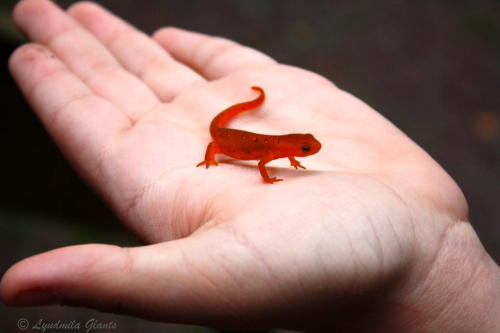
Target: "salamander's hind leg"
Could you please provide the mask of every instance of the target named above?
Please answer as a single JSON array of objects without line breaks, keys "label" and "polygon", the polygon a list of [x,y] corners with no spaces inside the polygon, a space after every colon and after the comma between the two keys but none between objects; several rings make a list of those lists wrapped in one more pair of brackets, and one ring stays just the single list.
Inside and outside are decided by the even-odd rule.
[{"label": "salamander's hind leg", "polygon": [[277,177],[270,178],[265,167],[265,163],[266,164],[271,160],[264,159],[266,160],[263,160],[259,161],[258,165],[260,173],[264,181],[267,183],[273,184],[275,182],[281,181],[284,179],[275,178]]},{"label": "salamander's hind leg", "polygon": [[215,154],[219,153],[221,152],[220,148],[216,142],[210,142],[207,147],[205,155],[205,160],[197,164],[197,167],[204,165],[205,165],[207,169],[210,165],[218,165],[218,164],[215,159]]}]

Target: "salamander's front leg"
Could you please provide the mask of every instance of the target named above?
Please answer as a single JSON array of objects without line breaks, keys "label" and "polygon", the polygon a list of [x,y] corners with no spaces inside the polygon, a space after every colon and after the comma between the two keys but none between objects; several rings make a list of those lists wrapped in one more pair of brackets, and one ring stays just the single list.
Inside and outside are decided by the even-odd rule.
[{"label": "salamander's front leg", "polygon": [[265,167],[265,166],[270,160],[264,159],[266,160],[263,160],[259,161],[258,165],[260,173],[264,181],[267,183],[273,184],[273,183],[278,181],[282,181],[284,179],[279,179],[275,177],[271,178],[269,176]]},{"label": "salamander's front leg", "polygon": [[210,142],[207,147],[205,155],[205,160],[197,164],[197,168],[198,166],[205,165],[207,169],[210,165],[218,165],[218,164],[215,159],[215,154],[219,153],[221,152],[220,148],[216,142]]},{"label": "salamander's front leg", "polygon": [[289,159],[292,167],[293,166],[296,170],[299,166],[300,168],[307,169],[304,166],[300,164],[300,162],[295,159],[294,156],[290,156],[288,157]]}]

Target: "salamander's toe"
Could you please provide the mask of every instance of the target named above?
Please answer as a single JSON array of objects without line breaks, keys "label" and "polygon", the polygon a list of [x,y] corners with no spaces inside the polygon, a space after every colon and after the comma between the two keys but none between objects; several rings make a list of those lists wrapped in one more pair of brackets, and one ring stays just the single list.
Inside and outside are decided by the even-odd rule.
[{"label": "salamander's toe", "polygon": [[263,180],[267,183],[272,184],[279,181],[283,181],[283,179],[278,179],[280,178],[272,177],[274,178],[265,179]]},{"label": "salamander's toe", "polygon": [[208,161],[203,161],[197,164],[196,167],[198,167],[204,165],[205,165],[206,168],[209,168],[210,165],[214,165],[216,166],[219,164],[215,161],[210,161],[210,160]]},{"label": "salamander's toe", "polygon": [[300,162],[296,161],[294,162],[292,162],[291,165],[292,166],[296,169],[300,168],[305,169],[306,169]]}]

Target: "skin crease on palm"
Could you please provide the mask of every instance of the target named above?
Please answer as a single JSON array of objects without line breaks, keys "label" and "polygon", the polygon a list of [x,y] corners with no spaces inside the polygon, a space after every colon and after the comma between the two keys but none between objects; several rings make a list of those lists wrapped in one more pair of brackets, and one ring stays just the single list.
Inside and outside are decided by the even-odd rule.
[{"label": "skin crease on palm", "polygon": [[[491,284],[490,272],[499,269],[483,249],[467,221],[467,204],[458,186],[434,160],[379,113],[319,75],[294,67],[279,64],[264,54],[231,41],[174,28],[163,28],[150,38],[93,3],[77,3],[65,12],[47,0],[25,0],[18,4],[13,14],[16,24],[32,43],[20,47],[10,58],[9,69],[45,127],[82,177],[96,189],[131,231],[151,245],[135,248],[93,244],[62,248],[28,258],[14,265],[3,277],[0,290],[2,299],[9,304],[25,305],[60,302],[137,315],[157,320],[239,327],[287,327],[312,330],[331,325],[348,327],[378,324],[380,329],[437,328],[442,318],[453,317],[450,300],[440,294],[432,298],[433,291],[456,296],[466,282],[471,289],[476,283]],[[219,156],[220,165],[207,170],[196,168],[210,139],[207,127],[213,117],[225,107],[253,98],[252,85],[262,86],[268,95],[263,107],[234,119],[229,126],[265,134],[311,133],[323,144],[320,153],[300,160],[308,170],[291,169],[286,159],[270,162],[269,176],[284,178],[283,182],[271,185],[262,183],[255,161],[243,162]],[[441,267],[454,261],[458,272],[469,264],[476,267],[463,282],[453,270],[442,272]],[[362,320],[364,311],[358,309],[370,309],[370,320]],[[473,310],[458,314],[467,321]]]}]

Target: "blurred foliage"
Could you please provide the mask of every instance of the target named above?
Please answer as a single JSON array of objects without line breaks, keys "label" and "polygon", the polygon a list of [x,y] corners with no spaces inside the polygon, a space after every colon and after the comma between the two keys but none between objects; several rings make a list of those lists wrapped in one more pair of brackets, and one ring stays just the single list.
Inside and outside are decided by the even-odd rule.
[{"label": "blurred foliage", "polygon": [[14,41],[18,41],[22,40],[22,36],[20,32],[16,29],[14,24],[11,18],[11,13],[12,9],[17,1],[15,0],[0,0],[0,38]]}]

